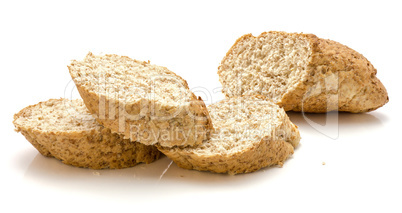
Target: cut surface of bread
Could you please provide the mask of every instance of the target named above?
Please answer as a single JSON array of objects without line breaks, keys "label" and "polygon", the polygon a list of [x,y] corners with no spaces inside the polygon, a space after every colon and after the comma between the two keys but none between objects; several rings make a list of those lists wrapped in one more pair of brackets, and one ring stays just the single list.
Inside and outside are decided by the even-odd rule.
[{"label": "cut surface of bread", "polygon": [[199,144],[208,139],[212,125],[205,105],[201,98],[194,95],[189,89],[186,81],[165,67],[153,65],[148,62],[135,60],[128,57],[110,54],[102,55],[96,55],[89,53],[82,61],[73,60],[69,66],[69,70],[79,92],[90,112],[97,115],[100,123],[115,132],[123,134],[127,138],[149,145],[158,143],[162,146],[190,146]]},{"label": "cut surface of bread", "polygon": [[179,147],[168,148],[158,146],[158,149],[175,162],[179,167],[204,171],[210,171],[218,173],[227,173],[232,174],[252,172],[271,165],[283,165],[284,161],[293,153],[300,140],[300,135],[296,126],[291,122],[283,109],[269,100],[262,96],[246,96],[242,97],[233,97],[208,106],[209,111],[215,130],[210,139],[196,147],[187,147],[183,148]]},{"label": "cut surface of bread", "polygon": [[271,99],[288,111],[300,111],[317,113],[332,111],[365,112],[377,109],[388,102],[388,95],[386,89],[376,76],[376,70],[373,66],[364,56],[348,47],[332,40],[321,39],[311,34],[276,32],[265,32],[256,37],[250,34],[240,37],[231,48],[223,59],[218,69],[218,74],[223,87],[223,93],[228,97],[246,95],[262,95]]},{"label": "cut surface of bread", "polygon": [[136,142],[132,142],[115,133],[111,133],[110,129],[105,128],[96,122],[95,118],[89,113],[82,100],[54,99],[50,100],[26,107],[14,115],[14,123],[17,132],[21,132],[29,142],[43,155],[49,157],[54,157],[69,165],[94,169],[103,169],[107,168],[116,169],[130,167],[142,162],[146,163],[150,163],[159,158],[162,154],[153,146],[149,146]]}]

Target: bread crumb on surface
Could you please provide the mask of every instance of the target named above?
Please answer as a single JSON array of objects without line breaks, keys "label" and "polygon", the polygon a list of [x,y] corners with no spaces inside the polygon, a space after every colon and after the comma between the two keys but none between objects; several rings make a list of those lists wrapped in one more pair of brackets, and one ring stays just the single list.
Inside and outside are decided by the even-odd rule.
[{"label": "bread crumb on surface", "polygon": [[322,165],[326,165],[326,163],[324,162],[322,162]]}]

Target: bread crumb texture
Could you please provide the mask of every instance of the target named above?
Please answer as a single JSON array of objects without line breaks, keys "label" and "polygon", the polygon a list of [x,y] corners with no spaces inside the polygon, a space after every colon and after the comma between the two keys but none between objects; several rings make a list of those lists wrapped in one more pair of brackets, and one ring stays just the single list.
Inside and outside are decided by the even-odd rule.
[{"label": "bread crumb texture", "polygon": [[169,147],[174,146],[186,146],[199,144],[208,139],[212,124],[204,103],[200,97],[196,97],[189,89],[186,81],[165,67],[153,65],[148,62],[135,60],[128,57],[109,54],[105,55],[94,55],[90,52],[82,61],[73,60],[68,67],[79,92],[90,112],[97,115],[100,123],[114,132],[123,134],[127,138],[147,145],[158,144]]},{"label": "bread crumb texture", "polygon": [[169,148],[158,146],[159,149],[179,166],[186,169],[192,169],[204,171],[210,171],[218,173],[227,173],[232,174],[253,172],[267,166],[278,165],[282,166],[284,162],[294,151],[300,140],[300,135],[298,129],[289,119],[284,110],[263,96],[245,96],[243,97],[233,97],[208,106],[209,111],[215,130],[210,139],[196,147],[177,147]]},{"label": "bread crumb texture", "polygon": [[69,165],[94,169],[103,169],[107,168],[116,169],[130,167],[142,162],[146,163],[150,163],[159,158],[162,154],[153,146],[149,146],[136,142],[132,142],[115,133],[111,133],[110,129],[105,128],[96,122],[95,118],[89,113],[82,100],[50,99],[50,100],[26,107],[14,115],[14,124],[17,132],[19,132],[43,155],[49,157],[54,157]]},{"label": "bread crumb texture", "polygon": [[312,34],[277,32],[265,32],[256,37],[250,34],[240,37],[231,48],[223,59],[218,69],[218,74],[223,87],[223,93],[228,97],[247,95],[262,95],[271,99],[287,110],[310,112],[318,113],[332,111],[365,112],[377,109],[388,102],[388,95],[386,89],[376,76],[377,71],[373,66],[364,56],[350,48],[335,41],[319,38]]}]

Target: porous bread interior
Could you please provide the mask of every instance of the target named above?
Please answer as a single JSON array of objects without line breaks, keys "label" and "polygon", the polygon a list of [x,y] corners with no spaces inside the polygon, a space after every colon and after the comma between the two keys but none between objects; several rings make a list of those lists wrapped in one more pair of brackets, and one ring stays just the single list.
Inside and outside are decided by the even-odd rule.
[{"label": "porous bread interior", "polygon": [[236,98],[227,99],[215,104],[209,105],[208,108],[215,130],[210,139],[195,148],[190,147],[181,149],[186,152],[196,153],[199,155],[211,156],[216,155],[230,155],[234,153],[239,152],[253,146],[261,141],[263,137],[267,137],[268,140],[283,140],[292,143],[288,138],[295,138],[281,131],[275,131],[280,129],[286,115],[283,109],[270,101],[253,97],[240,97]]},{"label": "porous bread interior", "polygon": [[90,53],[81,61],[73,61],[75,68],[70,70],[76,83],[78,82],[84,86],[89,90],[94,91],[99,95],[103,95],[110,99],[120,101],[127,104],[138,102],[145,98],[149,100],[159,102],[173,107],[182,105],[190,100],[192,93],[188,91],[186,82],[164,67],[153,65],[148,62],[139,61],[127,57],[115,55],[94,55]]},{"label": "porous bread interior", "polygon": [[290,34],[270,32],[264,33],[257,37],[249,35],[240,40],[232,47],[231,51],[223,60],[219,68],[220,80],[223,86],[223,91],[227,96],[252,95],[261,94],[271,99],[275,102],[279,102],[285,93],[292,90],[300,81],[306,73],[308,63],[312,52],[308,40],[296,34]]},{"label": "porous bread interior", "polygon": [[201,143],[209,138],[209,131],[213,128],[205,105],[201,98],[197,98],[189,89],[186,81],[171,71],[164,67],[153,65],[148,62],[138,61],[125,56],[113,55],[94,55],[90,53],[81,61],[73,60],[68,67],[79,92],[90,112],[98,116],[97,121],[115,133],[123,134],[125,138],[148,145],[158,144],[169,147],[176,146],[192,146]]},{"label": "porous bread interior", "polygon": [[18,125],[32,128],[33,130],[37,130],[45,132],[60,131],[66,132],[87,131],[98,129],[100,126],[95,120],[95,119],[88,111],[86,107],[81,99],[74,100],[60,99],[52,99],[47,101],[31,107],[27,110],[23,111],[24,114],[15,119],[15,124]]}]

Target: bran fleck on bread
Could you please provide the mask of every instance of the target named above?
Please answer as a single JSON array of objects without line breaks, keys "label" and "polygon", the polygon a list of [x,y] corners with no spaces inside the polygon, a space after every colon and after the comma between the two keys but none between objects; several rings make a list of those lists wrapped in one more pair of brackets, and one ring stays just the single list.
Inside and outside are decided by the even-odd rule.
[{"label": "bran fleck on bread", "polygon": [[232,174],[252,172],[271,165],[283,165],[284,161],[294,152],[294,148],[298,145],[300,139],[300,135],[296,126],[291,122],[283,109],[269,100],[262,96],[245,96],[243,97],[233,97],[208,106],[209,111],[215,130],[210,139],[202,144],[195,147],[176,147],[170,148],[157,146],[159,150],[175,162],[180,167],[187,169],[193,169],[203,171],[210,171],[218,173],[227,173]]},{"label": "bran fleck on bread", "polygon": [[130,167],[142,162],[146,163],[150,163],[159,158],[162,154],[153,146],[147,146],[143,144],[125,139],[121,136],[98,124],[93,116],[87,110],[82,100],[50,99],[50,100],[26,107],[18,113],[14,115],[14,123],[17,132],[21,132],[30,143],[43,155],[49,157],[54,157],[60,160],[64,163],[70,165],[95,169],[103,169],[107,168],[116,169]]},{"label": "bran fleck on bread", "polygon": [[386,89],[376,76],[377,71],[369,61],[361,54],[346,46],[334,41],[319,38],[312,34],[277,32],[265,32],[256,37],[250,34],[245,35],[239,38],[227,53],[218,69],[218,74],[223,87],[223,93],[228,97],[244,95],[263,95],[275,101],[287,111],[299,111],[319,113],[336,110],[356,113],[374,110],[382,106],[388,102],[388,95]]},{"label": "bran fleck on bread", "polygon": [[90,53],[81,61],[74,60],[68,67],[72,78],[76,85],[79,92],[90,112],[98,116],[97,120],[103,125],[115,132],[123,134],[126,138],[143,143],[147,145],[158,144],[169,147],[176,146],[191,146],[199,144],[208,139],[212,125],[205,105],[201,98],[194,95],[189,89],[186,81],[165,67],[153,65],[148,62],[134,60],[128,57],[109,54],[96,56]]}]

